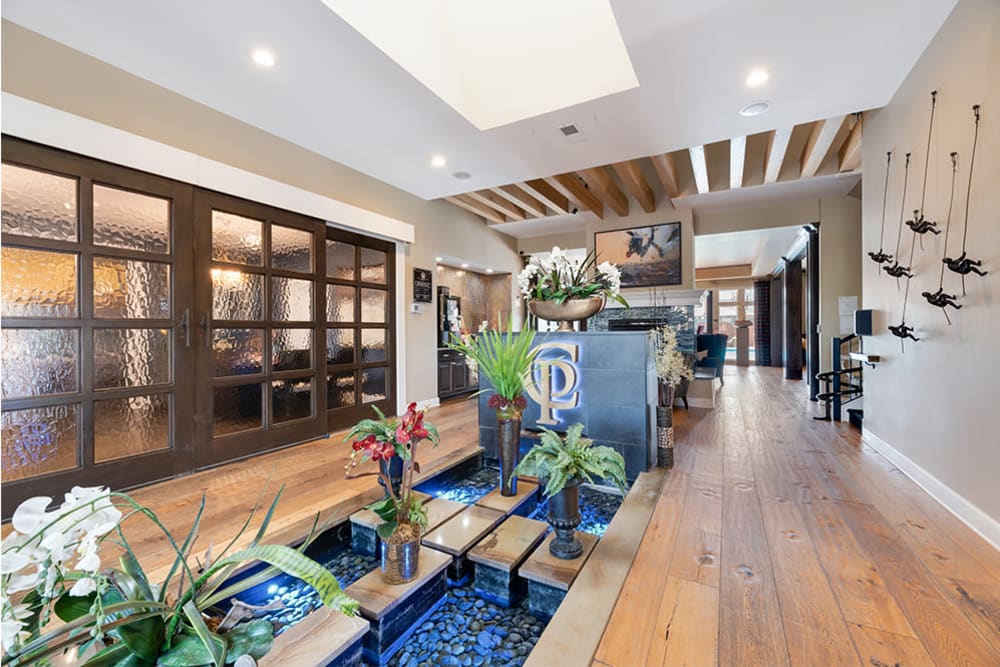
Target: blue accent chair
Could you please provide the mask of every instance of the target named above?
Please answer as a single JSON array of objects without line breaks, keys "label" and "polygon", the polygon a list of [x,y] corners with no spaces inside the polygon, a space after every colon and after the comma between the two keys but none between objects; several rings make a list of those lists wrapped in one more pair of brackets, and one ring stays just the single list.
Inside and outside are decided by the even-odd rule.
[{"label": "blue accent chair", "polygon": [[696,351],[707,351],[708,355],[697,363],[697,368],[709,369],[713,372],[714,376],[719,378],[721,384],[724,384],[723,373],[728,338],[726,334],[699,334],[696,339]]}]

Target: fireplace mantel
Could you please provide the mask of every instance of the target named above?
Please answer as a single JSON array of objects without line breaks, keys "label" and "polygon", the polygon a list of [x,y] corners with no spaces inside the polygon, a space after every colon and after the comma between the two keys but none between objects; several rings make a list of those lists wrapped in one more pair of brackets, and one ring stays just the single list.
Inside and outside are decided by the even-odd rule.
[{"label": "fireplace mantel", "polygon": [[[623,295],[630,307],[677,306],[693,306],[700,303],[707,290],[703,289],[662,289],[653,294],[652,290],[645,290],[640,287],[622,291]],[[607,305],[608,309],[624,308],[620,304],[609,300]]]}]

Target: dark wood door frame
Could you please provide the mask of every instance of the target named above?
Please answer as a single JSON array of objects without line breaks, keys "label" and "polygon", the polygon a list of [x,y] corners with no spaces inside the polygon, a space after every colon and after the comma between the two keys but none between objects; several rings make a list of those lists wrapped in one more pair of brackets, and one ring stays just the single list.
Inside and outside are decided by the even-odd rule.
[{"label": "dark wood door frame", "polygon": [[803,315],[802,308],[802,264],[801,259],[784,260],[783,283],[784,343],[784,379],[802,380],[803,359],[802,348]]},{"label": "dark wood door frame", "polygon": [[807,250],[807,281],[806,285],[808,310],[807,317],[807,345],[808,349],[807,362],[810,400],[816,401],[819,390],[819,381],[816,375],[821,372],[820,365],[820,338],[819,334],[820,302],[820,246],[819,223],[803,226],[808,233]]}]

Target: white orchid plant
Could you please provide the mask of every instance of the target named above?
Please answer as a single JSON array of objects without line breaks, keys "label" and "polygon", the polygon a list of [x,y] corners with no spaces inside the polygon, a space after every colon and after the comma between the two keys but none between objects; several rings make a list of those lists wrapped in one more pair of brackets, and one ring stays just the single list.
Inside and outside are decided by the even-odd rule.
[{"label": "white orchid plant", "polygon": [[676,387],[683,379],[692,380],[694,376],[694,372],[678,347],[676,329],[668,323],[650,331],[653,342],[656,375],[660,383],[668,387]]},{"label": "white orchid plant", "polygon": [[628,308],[628,302],[620,295],[621,283],[621,272],[615,265],[606,261],[598,264],[596,252],[591,250],[583,259],[570,259],[565,251],[556,246],[551,249],[547,261],[533,255],[518,277],[521,293],[528,299],[563,303],[572,299],[584,299],[594,296],[604,295]]},{"label": "white orchid plant", "polygon": [[[12,513],[11,530],[0,546],[0,624],[2,629],[3,665],[48,664],[53,656],[72,652],[69,658],[87,667],[110,665],[130,667],[224,665],[245,654],[258,659],[270,649],[274,631],[269,620],[248,620],[247,605],[235,605],[224,615],[218,605],[282,572],[298,577],[316,589],[323,603],[353,616],[358,604],[344,594],[332,573],[302,553],[317,533],[316,525],[300,548],[260,544],[282,493],[279,489],[249,546],[229,554],[261,507],[263,492],[239,533],[213,558],[210,549],[195,567],[188,563],[205,508],[204,495],[187,537],[179,544],[152,511],[125,495],[100,487],[74,487],[57,509],[50,509],[50,497],[36,497],[26,500]],[[148,579],[121,527],[133,515],[148,518],[165,536],[166,547],[175,555],[171,566],[159,586]],[[239,564],[261,560],[269,566],[255,574],[235,582],[228,581]],[[101,548],[110,543],[120,550],[119,567],[102,567]],[[173,596],[167,594],[176,575]]]}]

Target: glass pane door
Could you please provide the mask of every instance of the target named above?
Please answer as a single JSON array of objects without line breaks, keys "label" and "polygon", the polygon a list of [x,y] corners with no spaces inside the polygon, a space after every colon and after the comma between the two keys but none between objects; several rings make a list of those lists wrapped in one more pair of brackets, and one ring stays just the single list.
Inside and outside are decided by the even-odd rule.
[{"label": "glass pane door", "polygon": [[326,265],[317,250],[323,226],[317,221],[224,195],[198,192],[195,213],[200,235],[196,274],[206,279],[197,283],[201,330],[201,359],[197,384],[200,428],[196,446],[196,465],[200,467],[323,435],[326,431],[318,406],[326,400],[325,389],[316,379],[323,333],[318,277]]},{"label": "glass pane door", "polygon": [[191,306],[190,254],[174,251],[188,243],[192,187],[100,162],[5,138],[3,143],[2,192],[3,329],[2,431],[5,517],[22,498],[39,493],[58,495],[74,484],[105,484],[121,488],[167,477],[186,466],[190,453],[191,401],[177,388],[191,381],[185,322]]}]

